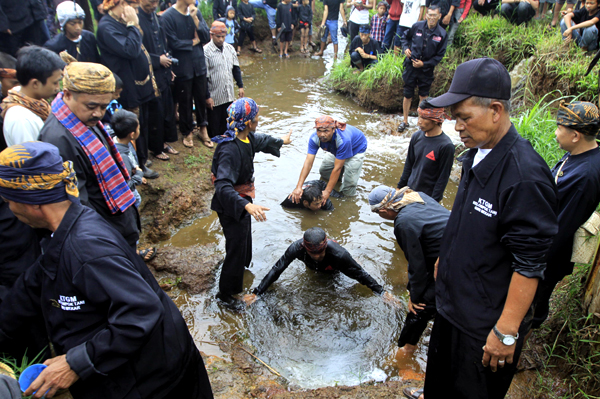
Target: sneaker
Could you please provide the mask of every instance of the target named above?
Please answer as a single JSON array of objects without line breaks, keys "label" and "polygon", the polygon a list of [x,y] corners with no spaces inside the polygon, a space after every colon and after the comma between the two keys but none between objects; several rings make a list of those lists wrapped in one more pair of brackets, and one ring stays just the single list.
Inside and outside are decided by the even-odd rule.
[{"label": "sneaker", "polygon": [[401,122],[397,129],[397,132],[401,133],[405,131],[406,127],[407,128],[411,126],[407,123],[405,122]]},{"label": "sneaker", "polygon": [[144,167],[143,177],[145,177],[147,179],[155,179],[159,177],[159,173],[150,169],[147,166],[145,169]]},{"label": "sneaker", "polygon": [[231,310],[236,311],[242,311],[246,309],[246,307],[245,303],[241,300],[234,297],[230,295],[222,294],[220,291],[216,296],[217,299],[225,306]]}]

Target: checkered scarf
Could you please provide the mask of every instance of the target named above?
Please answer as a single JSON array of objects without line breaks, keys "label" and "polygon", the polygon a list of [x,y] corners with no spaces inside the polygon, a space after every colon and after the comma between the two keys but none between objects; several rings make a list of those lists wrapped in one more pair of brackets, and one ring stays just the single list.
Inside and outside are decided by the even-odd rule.
[{"label": "checkered scarf", "polygon": [[135,203],[135,197],[126,182],[130,177],[121,157],[112,140],[99,122],[100,130],[105,137],[110,147],[110,152],[89,128],[84,125],[70,110],[63,100],[63,93],[59,93],[52,104],[52,112],[59,121],[77,140],[85,152],[90,161],[106,203],[112,213],[123,212]]}]

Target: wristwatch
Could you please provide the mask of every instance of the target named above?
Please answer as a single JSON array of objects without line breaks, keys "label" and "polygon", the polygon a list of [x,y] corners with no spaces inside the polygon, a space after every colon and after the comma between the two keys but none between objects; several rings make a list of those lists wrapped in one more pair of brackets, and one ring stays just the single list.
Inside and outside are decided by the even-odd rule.
[{"label": "wristwatch", "polygon": [[493,331],[497,337],[502,343],[503,344],[507,346],[511,346],[514,345],[519,337],[519,336],[518,332],[516,336],[509,335],[507,334],[503,334],[498,330],[496,324],[493,328]]}]

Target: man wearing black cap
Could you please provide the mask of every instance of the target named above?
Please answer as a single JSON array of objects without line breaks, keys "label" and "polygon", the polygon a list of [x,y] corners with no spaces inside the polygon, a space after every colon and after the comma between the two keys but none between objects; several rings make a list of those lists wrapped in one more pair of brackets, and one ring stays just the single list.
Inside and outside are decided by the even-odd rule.
[{"label": "man wearing black cap", "polygon": [[434,107],[450,107],[462,142],[470,150],[463,158],[462,178],[441,245],[436,284],[437,315],[431,335],[425,383],[425,397],[429,399],[450,397],[475,398],[504,398],[515,372],[524,337],[531,325],[532,310],[531,306],[539,280],[544,276],[547,252],[558,229],[556,216],[557,202],[556,191],[549,168],[527,140],[521,138],[509,118],[511,82],[507,69],[495,59],[481,58],[462,63],[456,70],[449,92],[429,101]]},{"label": "man wearing black cap", "polygon": [[404,61],[404,71],[402,76],[404,83],[404,90],[403,111],[404,121],[398,126],[398,132],[403,132],[408,126],[408,114],[414,94],[415,87],[417,87],[421,102],[428,97],[430,88],[434,78],[434,68],[442,59],[446,52],[447,40],[446,31],[438,23],[441,17],[440,6],[432,5],[427,8],[426,21],[418,21],[405,33],[401,40],[402,47],[406,57]]}]

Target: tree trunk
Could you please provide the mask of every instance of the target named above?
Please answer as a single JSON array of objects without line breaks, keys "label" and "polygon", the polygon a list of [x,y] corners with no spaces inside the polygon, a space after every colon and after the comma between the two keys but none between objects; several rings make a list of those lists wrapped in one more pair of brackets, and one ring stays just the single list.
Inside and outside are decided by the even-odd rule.
[{"label": "tree trunk", "polygon": [[594,261],[588,275],[585,287],[584,301],[584,305],[588,310],[588,314],[594,314],[600,318],[600,252],[597,248]]}]

